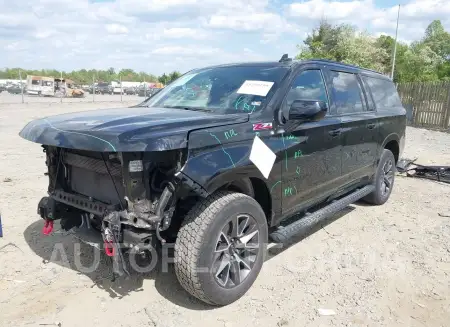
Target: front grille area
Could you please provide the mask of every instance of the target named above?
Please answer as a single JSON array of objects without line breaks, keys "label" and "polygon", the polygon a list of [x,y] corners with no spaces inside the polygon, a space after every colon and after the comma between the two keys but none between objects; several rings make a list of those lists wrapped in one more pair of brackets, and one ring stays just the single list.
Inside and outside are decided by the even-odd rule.
[{"label": "front grille area", "polygon": [[[92,158],[72,153],[65,152],[63,156],[63,162],[70,166],[81,168],[91,171],[99,173],[108,175],[108,170],[106,169],[105,162],[101,159]],[[112,175],[117,177],[122,178],[121,165],[117,163],[113,163],[106,161],[109,171]]]},{"label": "front grille area", "polygon": [[107,161],[108,168],[113,178],[109,175],[104,160],[80,155],[68,152],[64,154],[63,161],[69,171],[70,181],[69,183],[70,191],[92,198],[107,204],[115,204],[119,203],[119,196],[122,203],[124,202],[125,190],[123,185],[122,176],[121,165]]}]

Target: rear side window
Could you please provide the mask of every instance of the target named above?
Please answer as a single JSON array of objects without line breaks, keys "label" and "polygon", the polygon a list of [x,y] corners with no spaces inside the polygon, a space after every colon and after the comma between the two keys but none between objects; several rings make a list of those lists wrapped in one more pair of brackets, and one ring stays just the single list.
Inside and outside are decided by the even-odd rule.
[{"label": "rear side window", "polygon": [[402,106],[401,101],[395,86],[393,82],[389,80],[381,79],[367,76],[363,76],[364,81],[368,86],[371,92],[374,101],[377,108],[385,108]]},{"label": "rear side window", "polygon": [[365,111],[364,101],[364,97],[361,86],[356,75],[352,73],[333,71],[331,71],[332,89],[331,91],[334,103],[336,107],[339,114],[343,114],[356,113]]}]

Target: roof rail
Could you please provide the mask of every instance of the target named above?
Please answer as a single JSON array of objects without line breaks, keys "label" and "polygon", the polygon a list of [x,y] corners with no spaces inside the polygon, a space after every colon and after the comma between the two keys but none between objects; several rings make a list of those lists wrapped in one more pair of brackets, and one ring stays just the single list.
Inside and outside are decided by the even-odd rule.
[{"label": "roof rail", "polygon": [[321,62],[334,64],[349,67],[364,70],[372,72],[379,74],[381,74],[381,73],[375,70],[370,69],[354,65],[336,61],[331,60],[327,59],[312,59],[309,61],[317,62]]}]

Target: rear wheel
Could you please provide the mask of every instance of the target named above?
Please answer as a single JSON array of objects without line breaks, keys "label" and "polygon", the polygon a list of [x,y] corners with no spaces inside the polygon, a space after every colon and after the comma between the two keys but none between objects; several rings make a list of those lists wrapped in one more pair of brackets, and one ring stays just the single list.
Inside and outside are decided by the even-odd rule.
[{"label": "rear wheel", "polygon": [[362,199],[369,203],[377,205],[381,205],[385,203],[389,198],[392,192],[394,184],[396,167],[395,162],[395,158],[393,154],[390,150],[384,149],[381,156],[377,169],[375,176],[374,184],[375,188],[374,192]]},{"label": "rear wheel", "polygon": [[209,304],[216,305],[227,305],[239,299],[248,291],[256,279],[261,269],[264,259],[268,236],[266,217],[260,205],[252,198],[244,194],[228,192],[218,192],[196,204],[189,212],[179,232],[175,245],[175,270],[178,280],[185,290],[195,297]]}]

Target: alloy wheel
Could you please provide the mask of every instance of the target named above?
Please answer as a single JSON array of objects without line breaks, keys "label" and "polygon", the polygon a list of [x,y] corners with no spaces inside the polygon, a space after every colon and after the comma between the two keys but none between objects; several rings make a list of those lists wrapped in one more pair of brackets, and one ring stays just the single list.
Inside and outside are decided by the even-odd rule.
[{"label": "alloy wheel", "polygon": [[382,196],[384,196],[388,195],[392,188],[394,177],[394,166],[393,162],[391,159],[387,160],[383,167],[381,185],[381,192]]},{"label": "alloy wheel", "polygon": [[257,221],[252,216],[245,214],[240,214],[228,220],[222,229],[218,237],[215,247],[212,272],[217,283],[224,288],[233,288],[241,284],[249,275],[255,263],[258,256],[260,245],[260,241],[258,225]]}]

